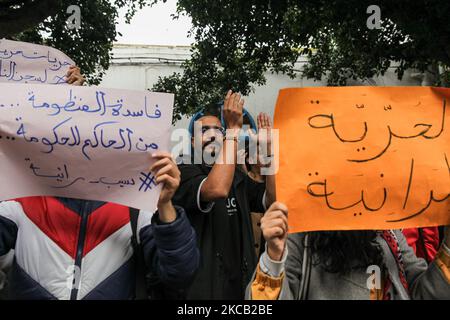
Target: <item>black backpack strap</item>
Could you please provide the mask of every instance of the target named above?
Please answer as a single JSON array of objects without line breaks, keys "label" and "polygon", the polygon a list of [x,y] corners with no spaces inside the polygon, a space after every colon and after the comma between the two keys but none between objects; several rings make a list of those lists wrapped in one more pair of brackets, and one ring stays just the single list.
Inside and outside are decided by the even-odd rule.
[{"label": "black backpack strap", "polygon": [[138,239],[138,226],[139,210],[134,208],[130,208],[130,222],[132,230],[132,239],[131,239],[134,252],[135,264],[135,296],[136,300],[147,300],[148,298],[146,284],[145,269],[145,265],[142,248],[139,244]]},{"label": "black backpack strap", "polygon": [[308,300],[308,295],[310,283],[310,279],[312,264],[312,259],[310,251],[310,244],[309,235],[310,234],[306,233],[303,241],[304,253],[303,251],[302,272],[302,277],[299,285],[298,296],[298,300]]}]

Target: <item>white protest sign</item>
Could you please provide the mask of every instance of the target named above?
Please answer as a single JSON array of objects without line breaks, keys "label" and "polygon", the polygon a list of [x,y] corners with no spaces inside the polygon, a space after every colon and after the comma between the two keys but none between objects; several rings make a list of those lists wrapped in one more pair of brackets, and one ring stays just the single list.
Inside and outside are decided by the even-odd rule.
[{"label": "white protest sign", "polygon": [[161,191],[148,167],[153,163],[150,155],[156,151],[169,151],[174,96],[170,94],[110,89],[90,87],[17,84],[0,84],[0,200],[39,195],[59,196],[113,202],[145,210],[154,211]]},{"label": "white protest sign", "polygon": [[0,83],[4,82],[15,83],[44,84],[66,84],[66,74],[70,66],[76,63],[59,50],[49,47],[22,42],[0,39]]}]

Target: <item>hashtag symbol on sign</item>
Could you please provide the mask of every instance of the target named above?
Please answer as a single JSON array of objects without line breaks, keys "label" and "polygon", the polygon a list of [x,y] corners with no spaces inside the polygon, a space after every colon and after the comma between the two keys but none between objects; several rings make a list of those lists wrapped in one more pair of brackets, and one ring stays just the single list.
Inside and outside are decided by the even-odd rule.
[{"label": "hashtag symbol on sign", "polygon": [[155,182],[155,178],[151,173],[147,173],[141,172],[141,175],[140,180],[142,183],[139,189],[139,191],[147,192],[147,191],[152,189],[152,186],[156,186],[158,184]]}]

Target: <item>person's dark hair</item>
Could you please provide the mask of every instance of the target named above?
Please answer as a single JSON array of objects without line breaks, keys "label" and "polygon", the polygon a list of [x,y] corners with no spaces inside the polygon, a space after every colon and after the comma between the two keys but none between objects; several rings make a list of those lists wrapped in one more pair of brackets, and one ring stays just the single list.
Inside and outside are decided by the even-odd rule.
[{"label": "person's dark hair", "polygon": [[377,231],[329,231],[325,232],[311,232],[309,238],[309,245],[313,259],[313,264],[322,266],[329,273],[348,274],[355,269],[365,269],[371,265],[375,265],[380,266],[380,268],[384,267],[383,256],[382,250],[376,241]]},{"label": "person's dark hair", "polygon": [[218,118],[221,123],[222,121],[222,115],[221,108],[222,104],[220,103],[210,103],[210,104],[203,107],[192,117],[189,125],[189,129],[188,129],[191,136],[192,138],[194,134],[194,126],[195,122],[206,116],[212,116]]},{"label": "person's dark hair", "polygon": [[213,116],[219,118],[217,119],[221,119],[222,118],[221,113],[221,103],[211,103],[204,107],[203,112],[203,116]]}]

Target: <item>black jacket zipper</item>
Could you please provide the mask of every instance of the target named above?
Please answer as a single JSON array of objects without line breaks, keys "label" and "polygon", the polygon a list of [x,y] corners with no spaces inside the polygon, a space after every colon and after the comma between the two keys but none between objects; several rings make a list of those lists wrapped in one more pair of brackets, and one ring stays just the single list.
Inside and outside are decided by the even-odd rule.
[{"label": "black jacket zipper", "polygon": [[[90,203],[86,200],[83,205],[83,210],[81,216],[81,221],[78,238],[76,255],[75,260],[75,268],[80,271],[75,273],[76,276],[81,276],[81,267],[82,262],[84,245],[87,232],[87,223],[89,215],[89,210]],[[70,300],[77,300],[78,289],[80,289],[76,286],[81,284],[81,279],[75,279],[74,287],[73,285],[71,292]]]}]

